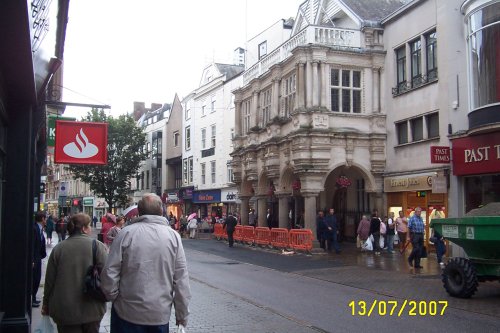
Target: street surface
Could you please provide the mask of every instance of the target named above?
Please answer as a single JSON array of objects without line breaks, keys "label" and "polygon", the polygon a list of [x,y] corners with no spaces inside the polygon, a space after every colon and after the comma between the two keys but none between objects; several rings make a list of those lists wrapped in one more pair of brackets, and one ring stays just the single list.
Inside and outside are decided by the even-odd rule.
[{"label": "street surface", "polygon": [[[183,239],[187,258],[193,296],[190,306],[191,313],[187,329],[189,333],[216,332],[287,332],[358,332],[368,330],[382,332],[438,332],[449,331],[472,332],[498,332],[500,325],[500,286],[498,282],[480,283],[478,291],[471,299],[458,299],[449,297],[442,286],[434,253],[428,259],[422,260],[423,270],[418,273],[406,266],[406,256],[398,254],[377,256],[367,253],[361,253],[351,244],[344,243],[342,254],[301,254],[283,255],[280,251],[237,244],[229,249],[226,242],[213,240]],[[108,310],[101,324],[101,332],[109,332],[110,302]],[[33,309],[33,328],[40,319],[39,309]],[[171,311],[170,331],[175,332],[174,310]],[[41,287],[38,293],[40,299],[43,292]]]}]

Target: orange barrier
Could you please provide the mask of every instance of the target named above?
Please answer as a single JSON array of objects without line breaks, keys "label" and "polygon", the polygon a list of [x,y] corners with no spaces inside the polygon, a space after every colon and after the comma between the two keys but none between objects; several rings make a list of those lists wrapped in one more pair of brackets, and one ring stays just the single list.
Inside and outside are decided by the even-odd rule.
[{"label": "orange barrier", "polygon": [[223,236],[224,232],[223,227],[223,225],[219,223],[216,223],[214,226],[214,230],[213,235],[216,239],[220,240]]},{"label": "orange barrier", "polygon": [[282,228],[271,228],[270,242],[273,247],[283,248],[287,248],[289,245],[289,234],[288,229]]},{"label": "orange barrier", "polygon": [[243,226],[239,225],[237,225],[234,232],[233,237],[235,241],[239,241],[239,242],[243,241]]},{"label": "orange barrier", "polygon": [[292,229],[289,233],[289,239],[290,247],[295,250],[300,250],[311,251],[313,246],[312,241],[313,243],[313,235],[311,229]]},{"label": "orange barrier", "polygon": [[270,243],[271,232],[269,228],[265,227],[256,227],[254,231],[254,242],[255,244],[264,245],[269,245]]},{"label": "orange barrier", "polygon": [[242,241],[247,243],[251,245],[253,245],[255,241],[255,228],[252,226],[243,226],[242,229]]}]

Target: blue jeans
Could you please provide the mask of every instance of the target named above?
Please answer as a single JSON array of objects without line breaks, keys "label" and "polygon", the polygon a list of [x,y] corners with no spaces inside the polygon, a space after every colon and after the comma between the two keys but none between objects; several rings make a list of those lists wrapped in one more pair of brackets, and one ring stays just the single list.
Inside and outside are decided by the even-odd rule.
[{"label": "blue jeans", "polygon": [[135,324],[127,321],[119,317],[112,306],[111,315],[111,333],[169,333],[169,323],[162,325],[145,325]]},{"label": "blue jeans", "polygon": [[393,249],[394,243],[394,241],[395,235],[392,235],[388,234],[387,237],[387,251],[389,252],[393,252],[394,248]]}]

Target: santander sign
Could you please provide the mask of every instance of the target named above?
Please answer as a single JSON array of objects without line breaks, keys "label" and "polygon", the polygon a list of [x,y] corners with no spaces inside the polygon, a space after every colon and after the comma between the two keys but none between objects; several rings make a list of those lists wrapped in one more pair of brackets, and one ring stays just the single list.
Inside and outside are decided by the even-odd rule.
[{"label": "santander sign", "polygon": [[55,157],[55,163],[74,164],[107,164],[107,123],[78,122],[68,121],[56,121]]}]

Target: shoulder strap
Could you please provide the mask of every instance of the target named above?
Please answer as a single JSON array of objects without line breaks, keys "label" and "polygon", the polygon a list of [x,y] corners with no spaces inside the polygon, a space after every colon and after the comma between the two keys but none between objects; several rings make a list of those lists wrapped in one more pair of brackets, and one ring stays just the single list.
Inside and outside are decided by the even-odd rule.
[{"label": "shoulder strap", "polygon": [[96,260],[97,244],[96,239],[93,239],[92,244],[92,250],[93,262],[93,266],[97,265],[96,264]]}]

